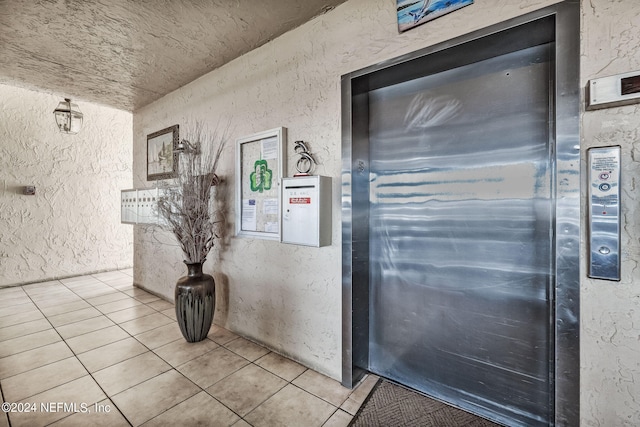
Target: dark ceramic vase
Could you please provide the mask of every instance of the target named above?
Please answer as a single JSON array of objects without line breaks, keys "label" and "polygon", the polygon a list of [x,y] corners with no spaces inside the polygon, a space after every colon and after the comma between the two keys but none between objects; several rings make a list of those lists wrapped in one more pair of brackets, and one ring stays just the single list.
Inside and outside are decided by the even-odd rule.
[{"label": "dark ceramic vase", "polygon": [[178,324],[185,339],[189,342],[196,342],[201,341],[206,338],[212,323],[215,306],[215,283],[213,277],[202,272],[202,263],[195,263],[193,264],[187,264],[188,270],[188,275],[178,280],[175,289],[175,307]]}]

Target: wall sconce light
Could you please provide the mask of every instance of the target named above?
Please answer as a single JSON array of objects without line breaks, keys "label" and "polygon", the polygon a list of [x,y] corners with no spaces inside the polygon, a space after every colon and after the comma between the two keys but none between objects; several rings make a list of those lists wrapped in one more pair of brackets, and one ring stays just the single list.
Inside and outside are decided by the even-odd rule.
[{"label": "wall sconce light", "polygon": [[81,129],[83,120],[83,115],[76,104],[71,102],[70,98],[65,98],[65,100],[59,103],[57,107],[54,111],[54,116],[60,132],[70,134],[76,134]]},{"label": "wall sconce light", "polygon": [[184,153],[190,153],[199,154],[199,143],[192,143],[189,141],[185,139],[183,139],[177,144],[175,149],[172,151],[177,154]]}]

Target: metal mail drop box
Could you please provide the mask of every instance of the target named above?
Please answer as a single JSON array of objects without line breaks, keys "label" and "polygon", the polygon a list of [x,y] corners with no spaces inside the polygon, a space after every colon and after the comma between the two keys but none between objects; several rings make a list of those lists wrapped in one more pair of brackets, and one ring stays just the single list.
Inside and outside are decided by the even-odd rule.
[{"label": "metal mail drop box", "polygon": [[282,182],[283,200],[282,242],[286,243],[318,247],[331,245],[331,178],[324,176],[301,176],[303,177],[284,178]]}]

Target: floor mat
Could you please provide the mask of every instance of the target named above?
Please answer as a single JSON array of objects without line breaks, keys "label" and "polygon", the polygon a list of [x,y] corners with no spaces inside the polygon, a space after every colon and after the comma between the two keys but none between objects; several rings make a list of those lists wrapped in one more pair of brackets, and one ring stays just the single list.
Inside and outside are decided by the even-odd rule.
[{"label": "floor mat", "polygon": [[412,426],[421,427],[499,427],[501,426],[485,419],[430,398],[406,388],[381,379],[376,385],[367,400],[362,406],[350,424],[354,427],[372,427],[376,426],[393,427],[408,427]]}]

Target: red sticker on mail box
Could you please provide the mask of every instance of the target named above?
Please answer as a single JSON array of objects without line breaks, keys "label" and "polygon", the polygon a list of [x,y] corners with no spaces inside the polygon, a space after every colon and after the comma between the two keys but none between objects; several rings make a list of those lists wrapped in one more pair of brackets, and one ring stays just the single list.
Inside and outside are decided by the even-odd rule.
[{"label": "red sticker on mail box", "polygon": [[292,204],[310,204],[311,202],[311,198],[309,197],[294,197],[289,199],[289,203]]}]

